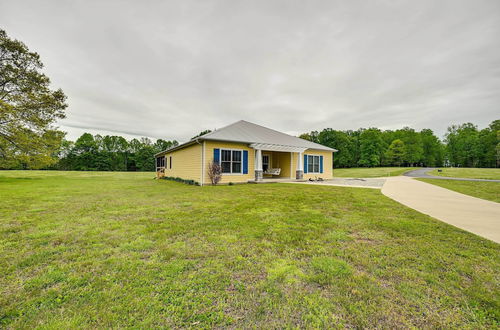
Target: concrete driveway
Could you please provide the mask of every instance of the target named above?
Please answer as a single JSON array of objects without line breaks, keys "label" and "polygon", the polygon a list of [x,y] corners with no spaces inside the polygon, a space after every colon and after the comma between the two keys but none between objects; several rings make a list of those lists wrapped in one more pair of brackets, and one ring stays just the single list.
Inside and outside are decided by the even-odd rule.
[{"label": "concrete driveway", "polygon": [[294,182],[291,183],[304,184],[324,185],[350,187],[365,188],[381,189],[385,182],[386,178],[334,178],[329,180],[321,181],[314,181]]},{"label": "concrete driveway", "polygon": [[430,184],[416,180],[406,176],[399,176],[387,178],[382,188],[382,193],[387,196],[399,202],[420,212],[457,227],[489,239],[500,244],[500,203],[485,200],[462,194]]}]

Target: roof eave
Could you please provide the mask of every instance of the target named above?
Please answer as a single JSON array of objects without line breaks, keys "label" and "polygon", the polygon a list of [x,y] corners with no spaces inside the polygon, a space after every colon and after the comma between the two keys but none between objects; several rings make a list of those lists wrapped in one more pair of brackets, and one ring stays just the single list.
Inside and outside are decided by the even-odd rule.
[{"label": "roof eave", "polygon": [[156,157],[173,151],[178,150],[196,143],[202,139],[194,139],[179,145],[165,150],[158,153],[154,155]]},{"label": "roof eave", "polygon": [[[232,140],[228,139],[221,139],[206,137],[202,137],[204,138],[200,138],[200,140],[223,141],[224,142],[243,143],[251,144],[257,142],[251,141]],[[311,147],[307,147],[306,149],[320,150],[327,151],[338,152],[338,150],[320,144],[314,143],[318,146],[317,148]]]},{"label": "roof eave", "polygon": [[[237,143],[245,143],[249,144],[254,143],[256,143],[251,141],[247,141],[224,139],[211,138],[209,137],[201,136],[197,138],[186,142],[177,146],[167,149],[158,153],[154,155],[156,157],[174,151],[184,148],[204,140],[219,141]],[[319,150],[337,152],[338,152],[338,150],[325,146],[318,144],[318,148],[311,147],[306,149]]]}]

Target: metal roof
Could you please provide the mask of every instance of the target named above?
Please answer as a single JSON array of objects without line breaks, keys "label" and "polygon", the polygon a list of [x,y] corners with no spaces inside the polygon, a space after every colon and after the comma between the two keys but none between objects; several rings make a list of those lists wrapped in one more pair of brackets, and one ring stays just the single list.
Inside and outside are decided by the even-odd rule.
[{"label": "metal roof", "polygon": [[158,154],[164,153],[166,151],[171,151],[182,148],[191,144],[196,141],[208,140],[234,142],[254,144],[254,146],[261,145],[276,145],[282,147],[288,147],[291,149],[306,149],[323,150],[335,152],[338,150],[326,146],[293,136],[271,129],[252,123],[242,120],[239,121],[204,135],[173,148],[164,151]]},{"label": "metal roof", "polygon": [[336,150],[316,143],[293,136],[271,129],[252,123],[242,120],[241,120],[232,124],[207,134],[200,137],[200,140],[214,140],[229,141],[251,143],[255,143],[272,144],[295,147],[301,147],[309,149],[336,151]]}]

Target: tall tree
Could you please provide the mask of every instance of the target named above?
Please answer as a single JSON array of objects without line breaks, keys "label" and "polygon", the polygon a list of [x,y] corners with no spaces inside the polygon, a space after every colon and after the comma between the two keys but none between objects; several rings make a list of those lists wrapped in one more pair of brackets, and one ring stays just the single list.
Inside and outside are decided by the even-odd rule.
[{"label": "tall tree", "polygon": [[55,155],[65,134],[56,130],[53,126],[57,119],[65,118],[64,110],[67,106],[65,102],[66,98],[62,90],[50,90],[50,79],[41,72],[43,65],[38,54],[30,51],[26,45],[20,41],[9,38],[4,30],[0,30],[0,168],[4,168],[22,165],[25,168],[38,168],[46,166],[56,161]]},{"label": "tall tree", "polygon": [[480,131],[478,136],[480,153],[479,160],[481,167],[500,167],[500,156],[497,152],[497,145],[500,149],[500,120],[495,120],[486,128]]},{"label": "tall tree", "polygon": [[425,166],[442,166],[443,162],[443,146],[438,137],[434,135],[433,131],[429,129],[424,129],[420,132],[422,144],[422,160]]},{"label": "tall tree", "polygon": [[403,141],[405,145],[405,150],[404,163],[411,165],[418,165],[422,162],[423,158],[423,147],[421,138],[420,134],[413,129],[408,127],[404,127],[404,128],[396,131],[395,133],[397,138]]},{"label": "tall tree", "polygon": [[318,134],[317,138],[317,142],[323,145],[333,148],[337,149],[339,151],[335,155],[334,163],[335,167],[350,167],[355,166],[356,161],[355,152],[355,142],[351,136],[344,132],[331,129],[332,128],[328,128],[323,130]]},{"label": "tall tree", "polygon": [[466,123],[461,125],[453,125],[449,127],[445,136],[446,148],[446,152],[449,160],[453,166],[472,167],[477,167],[480,163],[481,152],[480,149],[479,133],[476,125],[470,123]]},{"label": "tall tree", "polygon": [[154,147],[156,151],[156,152],[160,152],[176,146],[179,144],[176,140],[170,141],[165,140],[161,139],[159,139],[154,143]]},{"label": "tall tree", "polygon": [[392,141],[386,153],[386,157],[390,165],[401,166],[404,160],[406,152],[404,142],[398,139]]},{"label": "tall tree", "polygon": [[[74,165],[73,165],[75,170],[97,170],[98,159],[98,145],[93,135],[89,133],[85,133],[79,137],[75,143],[74,148],[71,153],[75,155]],[[98,136],[97,140],[100,138]]]},{"label": "tall tree", "polygon": [[318,139],[319,134],[317,131],[313,131],[309,133],[303,133],[298,137],[312,142],[318,143],[319,142]]},{"label": "tall tree", "polygon": [[384,142],[382,138],[382,133],[380,129],[374,128],[369,128],[362,131],[359,137],[360,153],[360,158],[358,162],[358,166],[369,167],[380,166],[381,164],[382,156],[385,150],[384,147]]},{"label": "tall tree", "polygon": [[154,147],[152,141],[148,138],[142,138],[139,140],[135,139],[131,141],[131,144],[134,143],[135,151],[133,156],[137,170],[142,171],[155,171],[154,155],[158,152]]}]

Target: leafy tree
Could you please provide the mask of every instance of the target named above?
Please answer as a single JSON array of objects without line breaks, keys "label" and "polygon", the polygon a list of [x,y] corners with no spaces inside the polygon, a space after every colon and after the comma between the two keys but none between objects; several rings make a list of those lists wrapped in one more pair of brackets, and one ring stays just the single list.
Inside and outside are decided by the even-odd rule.
[{"label": "leafy tree", "polygon": [[446,150],[447,155],[450,161],[453,166],[476,167],[480,164],[481,151],[479,137],[479,133],[477,127],[471,123],[466,123],[461,125],[453,125],[449,127],[445,136]]},{"label": "leafy tree", "polygon": [[372,167],[381,165],[382,154],[384,153],[384,142],[382,138],[382,134],[380,130],[376,128],[369,128],[362,131],[359,137],[360,153],[360,158],[357,165],[361,166]]},{"label": "leafy tree", "polygon": [[178,145],[178,142],[175,140],[171,141],[167,141],[162,139],[158,139],[155,143],[154,146],[155,148],[158,152],[163,151],[169,149]]},{"label": "leafy tree", "polygon": [[499,162],[500,162],[499,154],[497,152],[497,148],[500,148],[500,120],[495,120],[486,128],[480,131],[479,132],[479,147],[480,151],[479,162],[481,167],[496,167],[500,166]]},{"label": "leafy tree", "polygon": [[406,153],[405,144],[402,140],[397,139],[393,141],[392,141],[386,153],[386,156],[389,162],[389,164],[397,166],[401,166],[404,160]]},{"label": "leafy tree", "polygon": [[58,153],[60,160],[57,166],[50,167],[64,170],[113,171],[155,171],[155,165],[154,155],[159,152],[169,148],[178,144],[177,141],[167,141],[159,139],[154,143],[148,138],[135,139],[128,141],[124,138],[120,136],[109,136],[93,135],[88,133],[84,133],[79,137],[75,143],[68,141],[64,141]]},{"label": "leafy tree", "polygon": [[191,138],[191,140],[196,139],[196,138],[212,132],[212,131],[208,129],[203,131],[202,131],[197,135]]},{"label": "leafy tree", "polygon": [[318,138],[319,133],[317,131],[313,131],[309,133],[303,133],[298,137],[312,142],[319,143]]},{"label": "leafy tree", "polygon": [[320,132],[317,136],[317,142],[323,145],[331,147],[339,150],[335,155],[334,163],[336,167],[350,167],[355,166],[356,162],[355,150],[355,142],[353,138],[348,134],[344,132],[335,130],[328,128]]},{"label": "leafy tree", "polygon": [[423,154],[422,155],[422,160],[425,166],[432,166],[430,167],[438,166],[442,166],[443,162],[443,145],[430,129],[423,129],[420,133],[421,137]]},{"label": "leafy tree", "polygon": [[143,171],[154,171],[155,169],[154,156],[157,152],[154,147],[151,140],[148,138],[141,138],[140,143],[141,147],[135,152],[134,157],[135,163],[138,170]]},{"label": "leafy tree", "polygon": [[44,67],[38,54],[30,51],[24,43],[9,38],[4,30],[0,30],[0,168],[20,167],[25,168],[40,168],[56,162],[55,156],[64,136],[62,132],[56,130],[53,126],[57,119],[65,118],[64,110],[67,106],[65,102],[66,98],[62,90],[50,90],[50,79],[39,71]]},{"label": "leafy tree", "polygon": [[98,164],[97,156],[98,154],[98,145],[92,134],[88,133],[84,133],[83,135],[78,138],[72,151],[75,156],[73,165],[73,169],[78,170],[98,170],[97,164]]},{"label": "leafy tree", "polygon": [[403,127],[405,128],[395,131],[396,137],[403,141],[405,146],[405,150],[404,163],[415,166],[420,164],[423,159],[423,147],[421,138],[420,134],[413,129],[408,127]]}]

